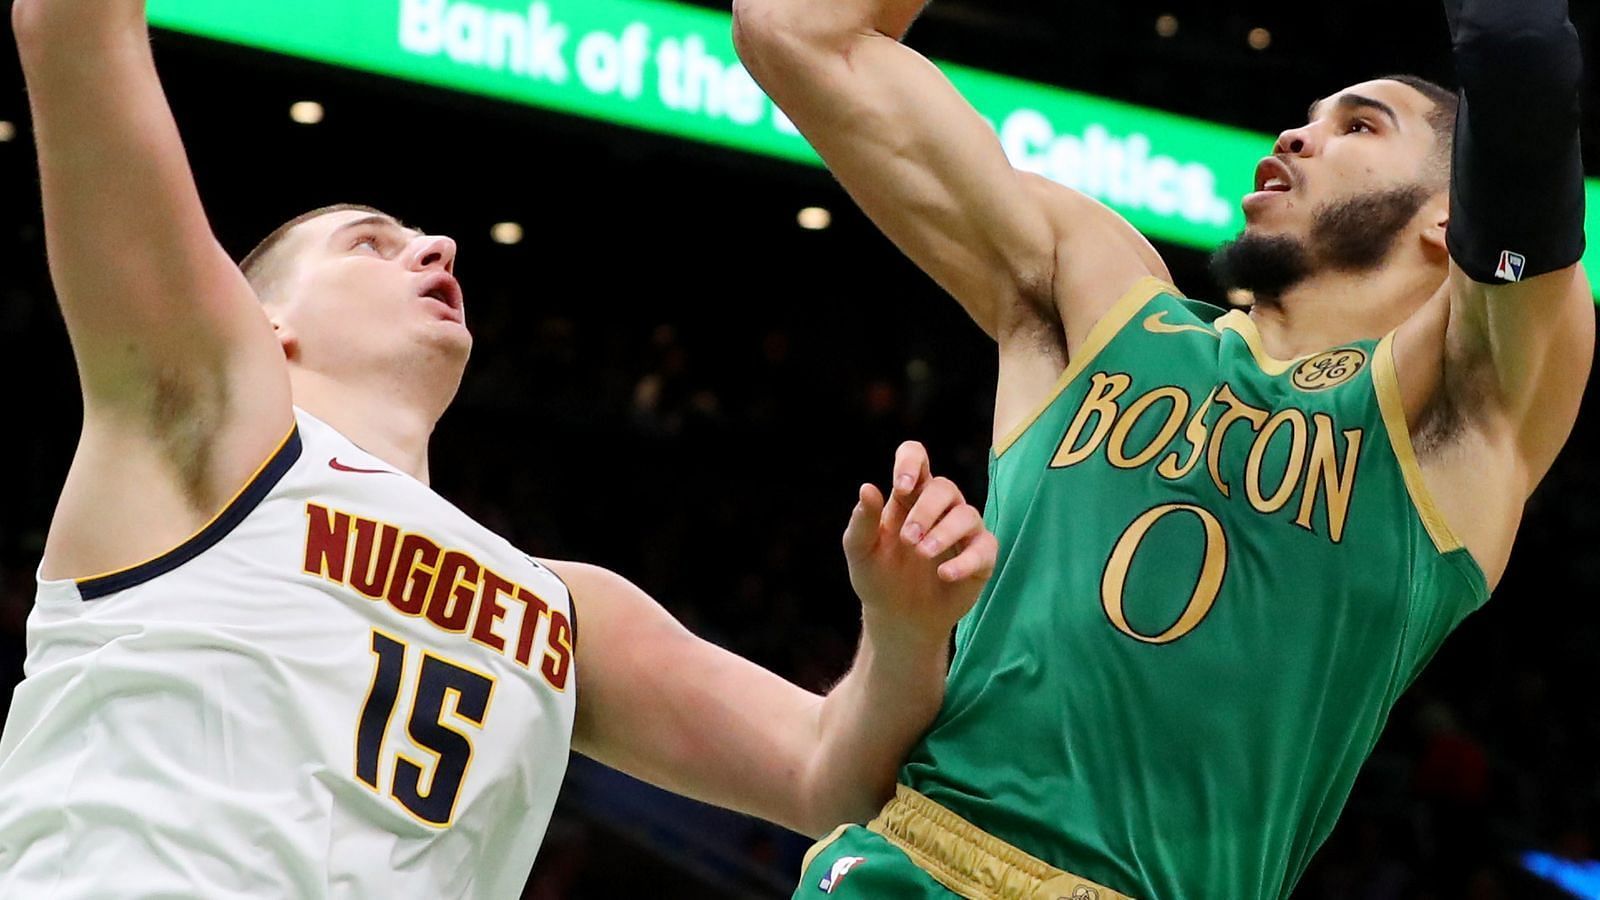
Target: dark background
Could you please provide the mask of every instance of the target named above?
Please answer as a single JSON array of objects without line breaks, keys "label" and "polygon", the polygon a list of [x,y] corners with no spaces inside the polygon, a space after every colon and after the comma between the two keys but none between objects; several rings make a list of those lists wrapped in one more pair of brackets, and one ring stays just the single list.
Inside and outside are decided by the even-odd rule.
[{"label": "dark background", "polygon": [[[894,447],[906,437],[926,441],[937,466],[981,498],[994,367],[993,348],[952,303],[879,237],[823,172],[174,36],[157,36],[157,56],[218,235],[238,255],[292,214],[337,200],[374,204],[426,229],[455,236],[478,348],[459,399],[438,430],[432,466],[439,491],[534,554],[605,564],[643,585],[696,631],[813,689],[823,689],[849,665],[858,619],[837,542],[860,480],[885,481]],[[1600,632],[1593,391],[1570,446],[1531,503],[1510,569],[1492,602],[1463,626],[1396,710],[1337,830],[1297,890],[1299,898],[1480,898],[1562,896],[1521,874],[1512,854],[1531,847],[1581,859],[1600,855],[1600,700],[1595,699]],[[1052,0],[939,0],[913,34],[913,44],[947,59],[1272,133],[1301,121],[1310,100],[1375,75],[1404,70],[1450,82],[1447,34],[1436,3],[1360,0],[1338,3]],[[0,45],[0,119],[17,123],[17,139],[0,145],[0,383],[6,390],[0,511],[0,714],[21,671],[31,578],[81,416],[71,356],[47,279],[25,94],[7,30]],[[786,896],[804,842],[758,823],[670,801],[601,769],[576,765],[527,896],[536,898]],[[1163,245],[1178,284],[1197,297],[1212,293],[1202,254]],[[310,97],[327,105],[328,121],[312,129],[288,121],[289,103]],[[834,210],[834,228],[815,234],[795,227],[795,212],[814,203]],[[512,248],[489,242],[489,225],[507,218],[527,225],[528,240]],[[1585,37],[1599,37],[1600,3],[1583,0],[1573,14]],[[1257,25],[1272,30],[1268,50],[1249,49],[1245,34]],[[1585,116],[1585,142],[1595,160],[1600,115]],[[1157,37],[1156,18],[1177,15],[1178,35]]]}]

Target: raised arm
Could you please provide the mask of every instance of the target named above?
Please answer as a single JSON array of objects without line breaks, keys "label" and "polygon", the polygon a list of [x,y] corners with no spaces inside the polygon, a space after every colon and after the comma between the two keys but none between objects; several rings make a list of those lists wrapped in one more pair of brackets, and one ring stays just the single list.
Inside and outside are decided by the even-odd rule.
[{"label": "raised arm", "polygon": [[1422,377],[1402,380],[1413,423],[1426,418],[1428,407],[1444,395],[1520,476],[1515,499],[1519,505],[1544,476],[1572,429],[1594,355],[1595,311],[1589,282],[1579,263],[1585,245],[1579,99],[1583,68],[1577,33],[1568,18],[1567,0],[1446,0],[1461,91],[1453,161],[1448,242],[1452,260],[1448,310],[1425,311],[1397,339],[1397,365]]},{"label": "raised arm", "polygon": [[949,631],[975,600],[995,563],[996,541],[950,482],[929,478],[920,447],[906,447],[897,462],[897,472],[912,478],[885,503],[878,490],[864,486],[844,539],[853,581],[864,607],[863,637],[852,671],[825,697],[808,692],[737,656],[692,635],[642,591],[615,574],[591,566],[551,563],[570,584],[580,613],[580,699],[573,746],[584,754],[677,793],[754,815],[816,837],[842,822],[866,820],[892,793],[896,772],[913,744],[931,722],[942,702]]},{"label": "raised arm", "polygon": [[85,404],[84,431],[47,547],[46,568],[56,575],[82,575],[131,563],[170,547],[217,511],[286,434],[292,420],[285,363],[269,325],[245,280],[212,235],[151,57],[143,0],[15,0],[13,25],[29,93],[38,148],[50,270],[78,363]]},{"label": "raised arm", "polygon": [[[1040,319],[1063,319],[1069,332],[1081,332],[1139,276],[1167,273],[1153,249],[1121,218],[1094,200],[1011,167],[993,130],[926,58],[900,43],[925,0],[735,0],[735,42],[748,69],[802,131],[864,211],[911,258],[954,296],[985,331],[1003,342],[1010,332]],[[1097,279],[1075,268],[1092,261]]]}]

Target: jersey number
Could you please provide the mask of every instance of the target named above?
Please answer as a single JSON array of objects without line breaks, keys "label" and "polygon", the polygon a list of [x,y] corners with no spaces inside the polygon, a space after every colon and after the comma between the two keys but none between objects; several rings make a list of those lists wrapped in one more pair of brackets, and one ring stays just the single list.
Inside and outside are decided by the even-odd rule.
[{"label": "jersey number", "polygon": [[[1125,635],[1145,643],[1158,645],[1172,643],[1192,632],[1210,612],[1220,592],[1227,565],[1228,545],[1221,523],[1213,514],[1201,507],[1189,504],[1168,504],[1148,510],[1130,525],[1116,543],[1102,577],[1101,596],[1104,611],[1114,627]],[[1178,619],[1164,631],[1155,635],[1141,633],[1128,623],[1125,611],[1126,580],[1135,553],[1152,527],[1164,517],[1178,513],[1188,513],[1198,518],[1204,529],[1204,552],[1201,570],[1188,602]]]},{"label": "jersey number", "polygon": [[[410,741],[433,757],[431,775],[425,765],[396,750],[389,795],[422,822],[441,827],[449,825],[474,751],[468,734],[446,722],[447,718],[482,729],[495,685],[494,679],[424,651],[406,727]],[[380,790],[378,782],[383,746],[397,703],[406,666],[407,645],[374,630],[371,649],[376,659],[373,683],[359,720],[356,745],[356,777],[370,788]]]}]

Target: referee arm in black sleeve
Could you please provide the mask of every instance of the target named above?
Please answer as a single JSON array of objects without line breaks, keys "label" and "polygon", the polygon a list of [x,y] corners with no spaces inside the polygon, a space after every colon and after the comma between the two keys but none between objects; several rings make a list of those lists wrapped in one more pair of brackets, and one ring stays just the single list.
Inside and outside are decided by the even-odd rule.
[{"label": "referee arm in black sleeve", "polygon": [[1461,92],[1453,152],[1447,243],[1452,261],[1447,309],[1432,304],[1396,338],[1397,365],[1420,375],[1405,393],[1413,425],[1441,399],[1519,474],[1524,498],[1538,484],[1572,431],[1594,354],[1595,307],[1587,277],[1578,262],[1584,251],[1584,194],[1579,103],[1583,66],[1577,34],[1568,17],[1568,0],[1445,0]]}]

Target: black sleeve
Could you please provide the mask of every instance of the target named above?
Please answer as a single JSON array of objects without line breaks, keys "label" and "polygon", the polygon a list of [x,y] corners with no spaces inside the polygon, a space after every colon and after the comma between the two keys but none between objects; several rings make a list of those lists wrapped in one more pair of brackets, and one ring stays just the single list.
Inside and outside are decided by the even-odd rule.
[{"label": "black sleeve", "polygon": [[1453,260],[1475,281],[1489,283],[1523,280],[1572,266],[1583,256],[1585,203],[1580,140],[1580,87],[1584,71],[1577,33],[1569,19],[1567,0],[1445,0],[1461,94],[1454,146],[1448,243]]}]

